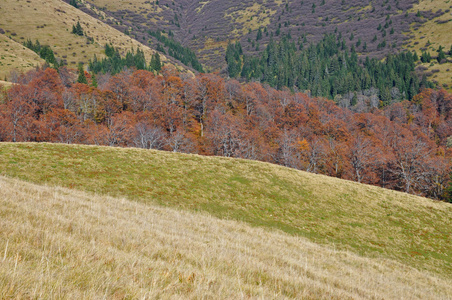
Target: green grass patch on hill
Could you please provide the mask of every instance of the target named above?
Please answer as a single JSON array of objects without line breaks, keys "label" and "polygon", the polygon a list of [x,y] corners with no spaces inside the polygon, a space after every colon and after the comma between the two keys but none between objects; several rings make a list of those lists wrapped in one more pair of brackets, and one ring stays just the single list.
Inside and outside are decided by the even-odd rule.
[{"label": "green grass patch on hill", "polygon": [[254,226],[279,229],[291,234],[305,236],[318,243],[334,244],[337,248],[350,250],[369,257],[391,258],[410,265],[449,277],[452,272],[452,205],[380,188],[308,173],[261,162],[215,157],[207,157],[149,150],[54,144],[14,143],[2,143],[0,147],[0,174],[33,182],[66,187],[119,197],[125,197],[142,202],[195,211],[203,211],[220,218],[244,221]]}]

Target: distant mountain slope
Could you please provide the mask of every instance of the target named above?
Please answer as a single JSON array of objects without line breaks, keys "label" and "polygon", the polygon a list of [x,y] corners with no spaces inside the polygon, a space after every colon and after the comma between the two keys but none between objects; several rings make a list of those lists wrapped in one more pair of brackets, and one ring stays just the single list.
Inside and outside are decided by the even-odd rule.
[{"label": "distant mountain slope", "polygon": [[[49,45],[54,52],[56,57],[65,61],[69,66],[74,68],[79,61],[85,63],[95,55],[99,57],[104,57],[104,45],[109,42],[124,54],[128,51],[139,48],[144,51],[148,63],[154,50],[96,19],[60,0],[50,0],[35,2],[24,0],[5,0],[0,3],[0,28],[6,35],[18,43],[22,43],[28,39],[33,41],[38,40],[43,45]],[[78,21],[81,25],[86,36],[78,36],[72,33],[72,28]],[[180,70],[184,70],[184,66],[176,64]],[[162,61],[171,63],[162,55]],[[11,69],[7,67],[2,72],[7,72]]]},{"label": "distant mountain slope", "polygon": [[352,251],[368,257],[393,259],[421,270],[427,270],[449,279],[452,272],[452,205],[394,191],[300,171],[266,163],[216,157],[207,157],[149,150],[56,144],[2,143],[0,147],[0,175],[11,176],[37,183],[62,186],[120,197],[124,197],[147,204],[158,204],[193,211],[203,211],[220,218],[243,221],[253,226],[278,229],[291,234],[307,237],[312,241],[335,246],[339,249]]},{"label": "distant mountain slope", "polygon": [[16,180],[0,177],[0,298],[57,298],[72,299],[76,298],[141,299],[145,298],[222,299],[258,298],[273,299],[400,299],[406,297],[413,299],[445,299],[452,296],[450,288],[451,281],[390,260],[366,258],[352,253],[314,244],[305,239],[278,232],[252,227],[241,222],[220,220],[206,215],[159,207],[56,187],[39,186]]},{"label": "distant mountain slope", "polygon": [[[452,92],[452,37],[452,11],[451,13],[452,4],[450,1],[430,0],[421,0],[419,3],[414,5],[412,11],[417,13],[419,10],[421,22],[413,25],[411,31],[414,37],[410,39],[406,49],[414,49],[418,53],[425,51],[429,52],[434,58],[438,57],[438,50],[440,46],[444,48],[444,52],[449,54],[443,62],[439,63],[436,59],[432,59],[431,63],[423,63],[422,66],[427,69],[427,73],[431,80],[439,82],[448,90]],[[429,17],[432,13],[435,13],[433,18]],[[428,12],[428,14],[421,13]],[[444,12],[442,14],[437,12]]]},{"label": "distant mountain slope", "polygon": [[[412,9],[415,0],[361,1],[308,0],[300,1],[267,0],[263,1],[228,1],[214,0],[202,1],[184,0],[175,2],[171,0],[149,1],[139,0],[127,1],[85,0],[103,9],[132,34],[138,36],[146,35],[147,28],[154,27],[172,31],[178,40],[196,50],[203,62],[214,70],[221,68],[224,63],[219,53],[223,54],[228,40],[239,40],[247,53],[253,53],[267,44],[271,36],[276,40],[282,35],[290,34],[295,42],[306,40],[310,42],[320,40],[325,33],[340,32],[348,45],[356,44],[360,40],[357,51],[378,56],[401,48],[410,37],[410,25],[418,20]],[[446,12],[424,14],[429,19]],[[386,47],[377,47],[382,41],[386,41]],[[262,35],[258,37],[260,28]]]}]

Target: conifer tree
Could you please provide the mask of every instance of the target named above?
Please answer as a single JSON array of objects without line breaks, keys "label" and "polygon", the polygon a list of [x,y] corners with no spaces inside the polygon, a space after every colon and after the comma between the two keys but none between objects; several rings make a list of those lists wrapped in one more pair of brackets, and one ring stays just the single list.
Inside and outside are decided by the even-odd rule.
[{"label": "conifer tree", "polygon": [[78,20],[76,25],[73,25],[72,29],[72,33],[80,36],[83,36],[84,34],[83,30]]},{"label": "conifer tree", "polygon": [[160,72],[162,67],[162,66],[159,53],[157,52],[156,52],[152,55],[150,64],[151,70],[156,70],[154,71]]},{"label": "conifer tree", "polygon": [[446,55],[443,50],[444,48],[441,46],[439,46],[438,53],[437,61],[440,63],[444,60],[446,59]]},{"label": "conifer tree", "polygon": [[78,67],[78,77],[77,82],[80,83],[87,84],[87,79],[84,72],[83,65],[80,63]]},{"label": "conifer tree", "polygon": [[256,40],[257,41],[261,39],[262,39],[262,32],[261,28],[259,28],[257,33]]},{"label": "conifer tree", "polygon": [[91,79],[92,77],[92,83],[91,85],[96,88],[98,87],[97,79],[95,74],[92,74]]}]

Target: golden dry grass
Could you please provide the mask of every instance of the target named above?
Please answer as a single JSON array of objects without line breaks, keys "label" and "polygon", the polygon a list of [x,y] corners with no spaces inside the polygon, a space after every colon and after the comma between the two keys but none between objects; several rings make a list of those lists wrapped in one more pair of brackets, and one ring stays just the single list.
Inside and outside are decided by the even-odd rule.
[{"label": "golden dry grass", "polygon": [[[425,48],[428,41],[430,42],[430,46],[427,47],[431,54],[436,57],[439,46],[444,46],[446,54],[452,44],[451,34],[452,30],[452,21],[438,25],[437,21],[443,21],[452,20],[452,16],[450,12],[431,20],[427,20],[418,30],[411,30],[410,34],[414,35],[407,46],[408,49],[416,51],[420,56],[421,48]],[[439,69],[441,73],[436,73],[435,78],[428,78],[437,80],[439,83],[448,85],[447,90],[452,91],[452,72],[450,71],[452,68],[452,63],[450,62],[440,65],[435,61],[434,67],[429,64],[423,64],[430,70]],[[435,12],[439,10],[445,11],[451,8],[452,4],[450,0],[422,0],[413,6],[411,12],[423,11],[427,11],[431,10]]]},{"label": "golden dry grass", "polygon": [[44,61],[36,53],[4,35],[0,33],[0,79],[8,78],[11,70],[16,70],[20,73],[22,73],[41,65]]},{"label": "golden dry grass", "polygon": [[246,33],[250,30],[256,30],[259,28],[264,28],[270,24],[270,17],[276,13],[276,10],[266,9],[262,4],[254,3],[246,8],[247,9],[236,11],[231,13],[225,10],[225,17],[233,19],[235,24],[236,23],[243,25],[243,27],[240,31],[235,29],[233,33],[240,36]]},{"label": "golden dry grass", "polygon": [[[0,4],[0,27],[6,31],[6,35],[10,36],[17,42],[21,43],[29,38],[33,41],[39,39],[40,43],[50,45],[56,54],[57,57],[67,59],[69,66],[75,67],[78,62],[86,62],[93,57],[95,53],[98,57],[104,57],[104,44],[110,43],[120,50],[124,54],[130,50],[139,48],[144,51],[148,63],[154,50],[146,46],[117,30],[62,1],[58,0],[47,0],[37,3],[26,0],[3,0]],[[87,38],[78,36],[71,33],[72,27],[79,21],[86,35],[90,37],[94,38],[94,43],[87,44]],[[170,64],[165,56],[161,55],[162,61]],[[176,67],[183,70],[181,66]]]},{"label": "golden dry grass", "polygon": [[[162,4],[158,5],[155,4],[156,0],[92,0],[88,1],[91,2],[97,6],[97,7],[104,8],[111,11],[123,10],[140,11],[145,11],[155,13],[159,13],[163,11],[162,7],[166,7]],[[82,0],[82,2],[87,3],[87,0]]]},{"label": "golden dry grass", "polygon": [[107,197],[56,187],[39,186],[0,176],[0,298],[67,299],[161,299],[239,299],[243,298],[264,299],[451,299],[450,279],[443,279],[390,260],[365,258],[329,247],[316,245],[303,238],[291,236],[281,232],[255,228],[243,223],[216,219],[208,215],[152,206],[127,200]]},{"label": "golden dry grass", "polygon": [[333,245],[338,249],[352,251],[366,257],[392,259],[421,270],[425,270],[450,279],[452,267],[452,205],[407,194],[319,175],[303,172],[266,163],[217,157],[206,157],[140,149],[54,144],[20,143],[0,143],[0,174],[16,177],[32,182],[73,188],[116,197],[125,197],[145,204],[158,205],[193,211],[202,211],[223,219],[243,221],[253,226],[281,230],[287,233],[308,238],[317,243]]}]

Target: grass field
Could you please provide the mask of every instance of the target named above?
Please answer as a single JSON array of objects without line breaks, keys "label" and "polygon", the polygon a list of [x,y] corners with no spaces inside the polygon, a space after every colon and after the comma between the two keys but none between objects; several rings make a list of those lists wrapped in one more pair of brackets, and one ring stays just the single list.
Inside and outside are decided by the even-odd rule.
[{"label": "grass field", "polygon": [[256,227],[277,229],[296,236],[302,236],[321,244],[334,245],[337,249],[351,251],[370,258],[390,259],[449,278],[452,273],[452,205],[385,189],[303,172],[261,162],[215,157],[206,157],[148,150],[54,144],[22,144],[2,143],[0,147],[0,174],[32,182],[65,187],[118,197],[123,197],[143,203],[206,213],[219,218],[245,222]]},{"label": "grass field", "polygon": [[39,186],[0,176],[0,298],[6,299],[262,299],[450,299],[451,295],[451,281],[390,260],[360,257],[352,253],[314,244],[303,238],[261,228],[254,228],[242,222],[221,220],[205,214],[193,213],[56,187]]}]

